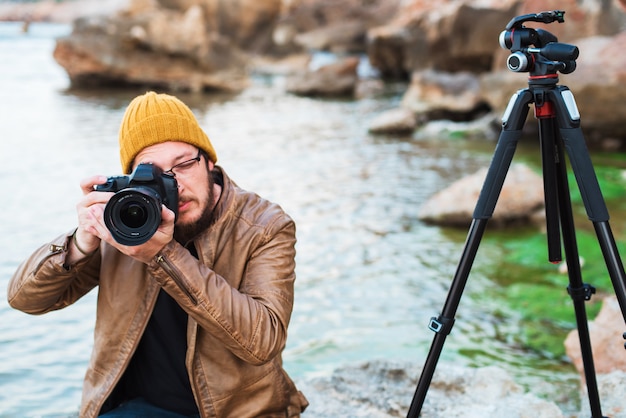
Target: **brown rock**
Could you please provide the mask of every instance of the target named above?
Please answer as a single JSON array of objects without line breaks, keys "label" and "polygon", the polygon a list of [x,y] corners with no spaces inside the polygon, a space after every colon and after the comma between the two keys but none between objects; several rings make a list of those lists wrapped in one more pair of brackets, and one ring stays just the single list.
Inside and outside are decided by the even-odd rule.
[{"label": "brown rock", "polygon": [[[513,163],[508,172],[491,220],[495,224],[507,224],[513,222],[529,222],[544,204],[543,183],[542,177],[523,164]],[[484,183],[488,168],[484,168],[474,174],[457,181],[434,195],[420,208],[419,219],[426,222],[435,224],[466,227],[471,223],[476,204]]]},{"label": "brown rock", "polygon": [[347,57],[331,64],[325,65],[315,70],[292,75],[287,79],[286,86],[287,91],[294,94],[308,96],[354,96],[357,80],[357,67],[359,63],[359,57]]},{"label": "brown rock", "polygon": [[402,99],[402,106],[411,110],[416,114],[426,115],[430,118],[465,119],[470,119],[472,115],[477,113],[485,107],[480,92],[480,85],[478,77],[468,72],[450,73],[437,72],[429,70],[415,72],[412,76],[411,82]]},{"label": "brown rock", "polygon": [[[624,348],[624,340],[622,336],[626,329],[623,317],[616,296],[605,297],[601,310],[594,320],[589,322],[589,330],[594,362],[595,371],[600,374],[605,374],[610,373],[616,370],[626,371],[626,354]],[[573,330],[568,335],[564,343],[567,355],[572,361],[579,373],[583,376],[584,372],[583,364],[579,340],[579,334],[577,330]]]}]

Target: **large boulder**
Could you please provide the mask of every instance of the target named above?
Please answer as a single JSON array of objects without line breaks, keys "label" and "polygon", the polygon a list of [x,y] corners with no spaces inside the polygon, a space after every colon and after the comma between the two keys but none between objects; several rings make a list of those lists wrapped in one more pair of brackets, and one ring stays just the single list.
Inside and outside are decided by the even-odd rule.
[{"label": "large boulder", "polygon": [[[537,220],[537,212],[544,206],[543,179],[524,164],[518,163],[513,163],[508,171],[491,220],[492,224],[501,225],[513,223],[527,223]],[[428,223],[451,226],[466,227],[470,224],[477,201],[484,184],[487,172],[487,167],[473,174],[457,181],[434,195],[419,209],[419,219]]]},{"label": "large boulder", "polygon": [[236,2],[217,0],[207,2],[196,0],[134,0],[124,9],[112,16],[86,17],[76,20],[71,34],[58,40],[54,53],[55,58],[67,71],[74,86],[111,84],[132,85],[139,84],[178,90],[198,91],[215,89],[226,90],[240,90],[247,85],[247,66],[250,54],[270,49],[273,29],[281,10],[281,0],[243,0]]}]

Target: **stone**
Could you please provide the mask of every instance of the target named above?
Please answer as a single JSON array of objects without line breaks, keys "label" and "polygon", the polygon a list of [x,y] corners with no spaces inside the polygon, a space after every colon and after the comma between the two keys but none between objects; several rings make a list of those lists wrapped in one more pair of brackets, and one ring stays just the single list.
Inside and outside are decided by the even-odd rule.
[{"label": "stone", "polygon": [[430,70],[413,72],[410,84],[401,101],[402,106],[411,110],[418,115],[426,115],[430,119],[455,119],[470,120],[473,115],[485,110],[486,106],[480,93],[480,85],[478,77],[468,72],[449,73]]},{"label": "stone", "polygon": [[[519,163],[513,163],[508,171],[492,217],[490,222],[496,225],[506,225],[512,223],[529,223],[535,218],[536,214],[544,205],[543,180],[541,176],[534,172],[526,165]],[[488,169],[484,168],[475,173],[457,181],[434,195],[421,207],[418,215],[420,220],[434,224],[461,227],[467,227],[471,222],[478,198],[482,189]]]},{"label": "stone", "polygon": [[[355,365],[342,367],[334,371],[331,376],[316,378],[303,382],[296,382],[310,402],[305,414],[314,417],[330,417],[328,416],[382,418],[407,416],[421,370],[416,364],[378,360]],[[524,391],[503,369],[496,367],[473,368],[457,367],[440,364],[436,370],[421,411],[423,417],[470,418],[499,417],[516,418],[560,418],[564,416],[557,405]]]},{"label": "stone", "polygon": [[412,133],[416,127],[417,123],[416,117],[411,110],[402,107],[398,107],[384,112],[370,122],[368,129],[369,133],[382,134],[403,134]]},{"label": "stone", "polygon": [[317,69],[290,75],[286,81],[286,90],[291,93],[304,96],[354,96],[356,86],[358,78],[357,73],[357,69],[359,62],[359,57],[348,57],[332,63],[324,65]]},{"label": "stone", "polygon": [[[626,372],[626,351],[624,347],[625,340],[622,336],[626,329],[622,312],[615,296],[606,296],[603,301],[601,310],[593,321],[589,321],[589,331],[595,370],[598,374],[607,374],[617,370]],[[566,353],[582,377],[584,373],[583,362],[580,347],[578,330],[576,329],[569,333],[564,343]]]}]

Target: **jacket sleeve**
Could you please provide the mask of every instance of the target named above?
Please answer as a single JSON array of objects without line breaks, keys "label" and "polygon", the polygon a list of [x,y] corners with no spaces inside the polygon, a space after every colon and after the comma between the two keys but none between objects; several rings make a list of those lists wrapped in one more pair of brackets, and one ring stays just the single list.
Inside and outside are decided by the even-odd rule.
[{"label": "jacket sleeve", "polygon": [[[181,246],[175,243],[168,244],[149,267],[149,271],[164,289],[173,296],[204,330],[220,340],[234,355],[251,364],[259,365],[268,362],[281,352],[286,343],[288,325],[293,307],[295,272],[295,223],[287,216],[283,221],[269,226],[259,241],[250,246],[238,247],[241,252],[230,257],[239,259],[232,264],[242,264],[241,273],[238,267],[232,267],[233,274],[242,274],[240,278],[228,280],[200,262]],[[239,286],[235,288],[232,282],[238,282]]]},{"label": "jacket sleeve", "polygon": [[41,314],[51,311],[61,309],[75,302],[87,293],[98,284],[98,275],[100,259],[99,251],[72,266],[64,266],[68,247],[73,231],[67,234],[61,235],[51,242],[39,248],[19,266],[8,284],[7,297],[9,304],[14,308],[30,314]]}]

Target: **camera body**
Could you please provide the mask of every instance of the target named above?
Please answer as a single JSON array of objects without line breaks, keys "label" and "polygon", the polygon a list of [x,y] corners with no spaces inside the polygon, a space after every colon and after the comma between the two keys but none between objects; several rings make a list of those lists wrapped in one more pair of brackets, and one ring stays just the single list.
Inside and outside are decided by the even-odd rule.
[{"label": "camera body", "polygon": [[178,185],[174,176],[163,172],[160,168],[148,163],[141,163],[130,175],[114,176],[108,178],[106,183],[95,187],[95,191],[110,192],[115,193],[105,206],[104,219],[106,225],[115,240],[120,244],[132,246],[143,244],[153,236],[161,222],[161,212],[163,204],[178,216]]}]

